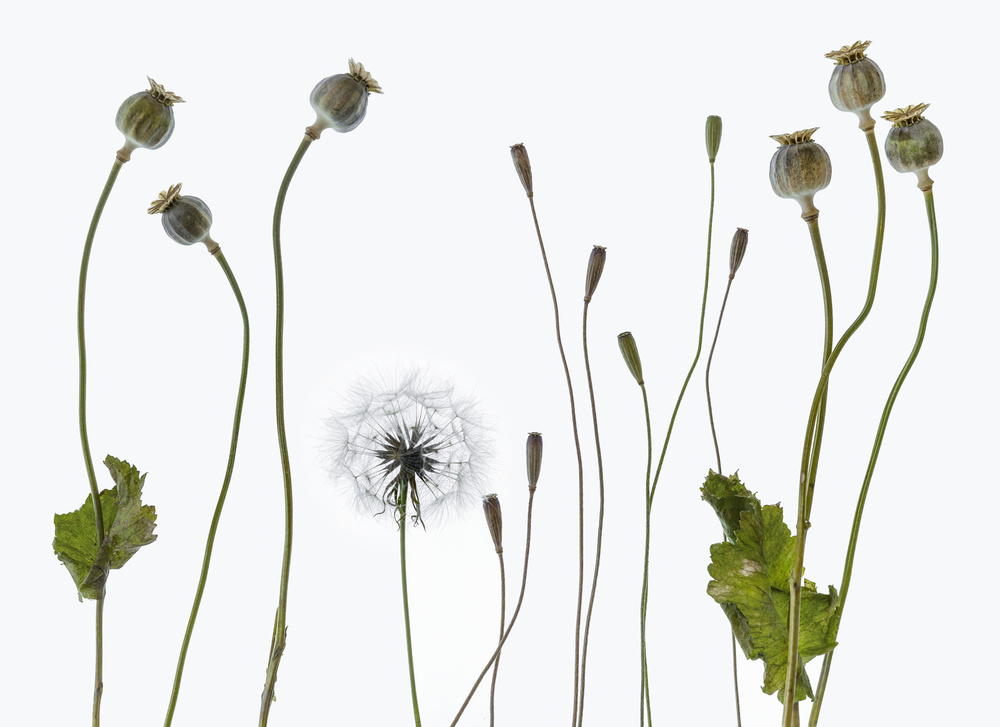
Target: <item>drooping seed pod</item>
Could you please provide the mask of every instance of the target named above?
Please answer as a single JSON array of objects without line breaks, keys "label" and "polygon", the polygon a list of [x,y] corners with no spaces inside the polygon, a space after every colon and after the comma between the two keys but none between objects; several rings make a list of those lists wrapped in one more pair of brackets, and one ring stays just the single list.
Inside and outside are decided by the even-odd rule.
[{"label": "drooping seed pod", "polygon": [[740,266],[745,253],[748,242],[748,230],[741,228],[737,228],[732,240],[731,245],[729,262],[730,264],[730,278],[733,278]]},{"label": "drooping seed pod", "polygon": [[510,151],[515,168],[526,194],[529,198],[533,197],[532,175],[530,161],[526,149],[521,142],[510,147]]},{"label": "drooping seed pod", "polygon": [[216,252],[220,246],[209,236],[212,223],[212,214],[208,206],[200,198],[179,194],[182,184],[178,183],[161,192],[147,210],[149,214],[162,214],[162,222],[164,230],[171,239],[183,245],[192,245],[200,242],[205,244],[211,254]]},{"label": "drooping seed pod", "polygon": [[943,139],[938,127],[921,116],[930,104],[916,104],[888,112],[882,116],[893,124],[885,141],[886,155],[893,168],[902,173],[911,172],[917,174],[918,188],[924,191],[930,189],[933,183],[928,174],[928,168],[939,161],[943,154]]},{"label": "drooping seed pod", "polygon": [[604,268],[606,257],[606,247],[594,245],[589,260],[586,276],[584,301],[589,302],[595,292]]},{"label": "drooping seed pod", "polygon": [[885,81],[883,73],[876,63],[865,56],[865,51],[872,41],[859,41],[849,46],[844,46],[839,50],[824,54],[836,63],[829,85],[829,94],[834,106],[841,110],[855,113],[859,119],[859,127],[865,132],[874,127],[875,122],[870,113],[870,108],[885,95]]},{"label": "drooping seed pod", "polygon": [[129,161],[131,152],[137,148],[157,149],[167,142],[174,129],[174,116],[172,106],[184,100],[147,76],[151,89],[130,96],[119,108],[116,117],[116,125],[126,138],[126,143],[117,154],[120,161],[125,162]]},{"label": "drooping seed pod", "polygon": [[803,219],[813,218],[819,214],[813,203],[814,194],[828,186],[832,173],[830,157],[822,146],[812,140],[811,136],[819,127],[789,133],[770,136],[781,145],[771,158],[769,175],[772,188],[779,197],[795,199],[800,203]]},{"label": "drooping seed pod", "polygon": [[540,474],[543,447],[542,436],[539,432],[530,432],[527,438],[526,445],[526,464],[529,493],[535,491]]},{"label": "drooping seed pod", "polygon": [[644,385],[641,362],[635,341],[631,332],[624,332],[618,335],[618,344],[624,360],[628,369],[640,386]]},{"label": "drooping seed pod", "polygon": [[722,121],[720,117],[712,115],[707,117],[705,130],[706,142],[706,147],[710,164],[715,162],[720,146],[722,131]]},{"label": "drooping seed pod", "polygon": [[329,128],[341,133],[349,132],[358,126],[366,115],[368,97],[370,93],[382,93],[382,89],[362,64],[349,59],[349,72],[328,77],[319,82],[312,91],[310,101],[317,114],[316,122],[306,129],[306,133],[314,139],[318,139],[323,130]]},{"label": "drooping seed pod", "polygon": [[483,507],[487,525],[497,553],[498,554],[503,553],[502,540],[502,514],[499,500],[497,494],[490,494],[483,497]]}]

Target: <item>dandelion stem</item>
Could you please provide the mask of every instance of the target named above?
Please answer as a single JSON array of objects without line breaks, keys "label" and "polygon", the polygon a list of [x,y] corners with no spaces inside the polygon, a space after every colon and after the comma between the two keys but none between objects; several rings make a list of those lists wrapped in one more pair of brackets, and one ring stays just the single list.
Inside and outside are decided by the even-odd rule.
[{"label": "dandelion stem", "polygon": [[[938,273],[938,237],[932,191],[929,187],[924,193],[930,233],[931,247],[930,279],[914,345],[891,390],[883,410],[857,504],[849,541],[836,618],[839,627],[850,585],[862,517],[868,492],[890,415],[896,398],[922,346],[928,320],[936,289]],[[815,701],[810,714],[809,727],[813,727],[817,724],[826,688],[833,655],[832,651],[825,655],[817,687]]]},{"label": "dandelion stem", "polygon": [[589,350],[587,340],[587,326],[589,301],[585,301],[583,311],[583,346],[585,367],[592,412],[598,469],[599,491],[599,509],[593,578],[584,632],[582,659],[580,671],[579,717],[578,725],[582,727],[584,705],[586,665],[590,626],[597,587],[601,555],[605,500],[602,453],[601,449],[595,396],[589,358]]},{"label": "dandelion stem", "polygon": [[511,619],[501,640],[476,681],[452,722],[450,727],[455,727],[489,669],[499,657],[502,648],[509,636],[517,619],[523,600],[525,592],[530,550],[531,526],[533,503],[535,491],[530,489],[527,510],[526,536],[521,586],[519,596]]},{"label": "dandelion stem", "polygon": [[222,486],[209,531],[204,553],[202,568],[176,668],[175,675],[164,724],[167,727],[171,724],[177,701],[186,657],[204,590],[206,586],[214,543],[234,467],[248,372],[250,335],[248,315],[243,297],[234,275],[220,248],[216,247],[212,253],[218,261],[232,288],[242,317],[243,329],[242,364],[232,430],[228,462]]},{"label": "dandelion stem", "polygon": [[[800,592],[804,557],[805,538],[811,507],[816,473],[815,468],[811,468],[810,447],[820,404],[826,389],[831,371],[844,347],[869,314],[875,300],[883,243],[885,220],[885,195],[882,169],[878,148],[873,129],[864,130],[873,164],[877,191],[878,209],[875,239],[867,296],[860,313],[839,339],[826,359],[816,389],[808,418],[800,471],[800,482],[798,516],[796,530],[796,550],[790,582],[789,629],[794,617],[795,631],[789,631],[789,655],[794,641],[797,654],[799,613],[801,598]],[[783,727],[792,727],[793,715],[797,715],[797,710],[793,710],[794,694],[788,695],[788,685],[794,686],[797,674],[790,662],[786,678],[785,706],[782,723]],[[807,485],[811,477],[812,486]]]},{"label": "dandelion stem", "polygon": [[421,723],[419,712],[412,650],[411,631],[409,614],[405,548],[406,516],[406,502],[408,494],[408,488],[416,488],[415,478],[400,480],[400,493],[398,499],[398,511],[400,538],[400,560],[402,591],[402,598],[411,693],[414,716],[415,727],[420,727]]},{"label": "dandelion stem", "polygon": [[285,532],[279,595],[264,687],[261,697],[259,727],[266,727],[270,708],[273,701],[278,668],[286,643],[286,621],[288,586],[291,557],[293,522],[292,483],[284,419],[283,348],[284,288],[280,241],[280,231],[281,215],[286,194],[293,175],[314,138],[307,134],[300,144],[281,182],[276,201],[272,227],[276,289],[275,366],[275,405],[278,441],[283,476],[285,507]]},{"label": "dandelion stem", "polygon": [[572,383],[564,348],[562,342],[557,298],[537,217],[533,197],[528,197],[553,304],[557,343],[567,383],[574,440],[578,464],[579,494],[579,577],[575,634],[574,681],[573,727],[577,724],[580,671],[580,640],[584,579],[584,492],[583,465]]},{"label": "dandelion stem", "polygon": [[[504,560],[502,552],[498,553],[500,575],[501,595],[500,624],[498,645],[502,643],[506,623],[505,620],[505,614],[506,592]],[[500,659],[498,654],[494,664],[490,694],[490,726],[494,727],[495,723],[495,694],[497,677]]]},{"label": "dandelion stem", "polygon": [[647,465],[645,487],[645,541],[642,589],[640,603],[640,642],[641,646],[640,695],[640,727],[643,725],[644,716],[643,709],[645,704],[648,725],[652,725],[648,683],[648,672],[646,648],[646,634],[645,629],[648,588],[651,509],[650,482],[652,455],[651,423],[649,411],[648,398],[644,383],[639,384],[642,393],[647,435]]},{"label": "dandelion stem", "polygon": [[[99,548],[104,539],[105,535],[102,507],[89,442],[86,415],[87,372],[85,334],[85,308],[86,286],[90,256],[96,232],[102,213],[121,168],[126,161],[117,157],[97,203],[87,235],[81,262],[78,291],[77,322],[79,365],[79,428],[84,459],[95,515],[96,542]],[[104,584],[96,601],[95,628],[95,673],[92,718],[93,727],[100,727],[100,707],[103,690],[103,620]]]}]

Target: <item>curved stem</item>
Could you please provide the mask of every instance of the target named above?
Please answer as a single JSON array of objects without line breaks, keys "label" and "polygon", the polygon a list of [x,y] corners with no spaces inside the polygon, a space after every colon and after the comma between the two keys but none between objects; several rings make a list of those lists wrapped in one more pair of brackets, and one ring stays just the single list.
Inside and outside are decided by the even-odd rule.
[{"label": "curved stem", "polygon": [[575,407],[575,401],[569,368],[561,338],[557,297],[548,262],[534,204],[533,197],[528,197],[530,207],[553,303],[557,343],[566,379],[569,396],[573,433],[578,465],[579,483],[579,576],[575,635],[574,680],[573,727],[576,727],[577,722],[580,670],[580,640],[584,579],[584,485],[582,456]]},{"label": "curved stem", "polygon": [[647,724],[651,727],[651,706],[649,698],[648,671],[646,648],[646,617],[648,590],[651,511],[650,482],[652,459],[652,449],[651,426],[647,393],[644,384],[639,384],[642,393],[647,435],[647,465],[645,487],[645,538],[643,572],[643,580],[640,603],[640,652],[641,660],[640,683],[640,727],[643,725],[644,716],[648,717]]},{"label": "curved stem", "polygon": [[313,139],[307,134],[300,144],[282,180],[276,200],[272,229],[276,286],[275,367],[275,406],[279,449],[283,476],[285,507],[285,534],[278,602],[264,688],[261,697],[259,727],[266,727],[270,707],[273,701],[278,668],[285,647],[288,583],[291,557],[293,522],[292,484],[284,420],[283,347],[284,288],[280,241],[280,224],[284,201],[291,180],[300,162]]},{"label": "curved stem", "polygon": [[[833,321],[832,296],[828,271],[819,230],[817,217],[807,221],[819,273],[823,296],[824,308],[824,342],[822,360],[824,364],[832,349]],[[825,421],[827,401],[829,391],[828,386],[824,391],[821,398],[814,429],[812,449],[807,477],[808,484],[806,506],[806,522],[810,515]]]},{"label": "curved stem", "polygon": [[[506,625],[505,616],[505,605],[506,601],[505,586],[505,573],[503,553],[498,553],[500,573],[501,597],[499,640],[502,641]],[[490,727],[494,727],[495,723],[495,696],[496,684],[500,659],[498,654],[493,666],[493,673],[491,682],[490,699]]]},{"label": "curved stem", "polygon": [[[80,436],[84,459],[95,515],[95,527],[96,543],[99,548],[105,537],[103,513],[89,442],[86,415],[87,371],[85,333],[85,309],[86,287],[90,256],[96,232],[102,213],[121,168],[125,162],[116,156],[115,161],[96,206],[87,235],[81,262],[78,290],[77,323],[79,366],[79,407],[78,416]],[[100,706],[103,690],[103,621],[104,587],[102,583],[101,593],[96,600],[95,633],[95,674],[92,719],[93,727],[100,727]]]},{"label": "curved stem", "polygon": [[535,491],[530,489],[527,511],[526,537],[521,587],[517,603],[510,622],[498,645],[477,679],[450,726],[455,727],[489,669],[499,657],[502,648],[509,636],[517,619],[525,594],[530,548],[532,512]]},{"label": "curved stem", "polygon": [[[883,242],[886,210],[884,184],[880,156],[873,129],[867,129],[865,133],[875,173],[878,202],[878,213],[873,255],[870,272],[868,292],[862,309],[854,321],[842,335],[826,359],[814,395],[808,418],[800,473],[799,510],[796,531],[796,554],[790,581],[790,622],[793,610],[797,621],[799,608],[805,537],[809,515],[811,511],[812,494],[806,483],[810,474],[810,448],[821,399],[826,389],[830,374],[841,352],[854,333],[866,319],[872,308],[876,293]],[[793,716],[797,712],[788,706],[794,702],[794,694],[791,702],[786,691],[786,699],[782,727],[791,727]],[[794,682],[797,674],[790,668],[786,678],[786,690],[790,680]],[[794,634],[790,633],[790,645],[793,636],[797,642],[798,636],[797,629]],[[815,470],[811,474],[815,478]]]},{"label": "curved stem", "polygon": [[402,598],[404,617],[407,654],[415,727],[420,727],[421,723],[418,705],[412,649],[411,631],[408,604],[408,593],[406,571],[405,544],[406,518],[406,502],[408,488],[415,488],[415,480],[401,480],[398,510],[400,539],[400,559],[402,590]]},{"label": "curved stem", "polygon": [[[839,626],[850,585],[862,517],[869,488],[891,412],[899,392],[922,346],[928,320],[936,289],[938,274],[938,237],[932,191],[929,187],[924,192],[931,244],[930,279],[914,345],[890,391],[878,427],[869,462],[860,492],[849,541],[836,619]],[[816,727],[825,692],[833,655],[831,651],[825,657],[809,722],[810,727]]]},{"label": "curved stem", "polygon": [[167,727],[171,724],[177,701],[186,657],[203,594],[206,586],[214,543],[223,508],[228,491],[235,462],[249,363],[250,339],[249,320],[244,300],[237,282],[220,248],[216,247],[213,252],[233,290],[241,315],[243,326],[242,364],[233,422],[228,462],[222,486],[210,527],[204,553],[201,572],[176,668],[174,680],[164,724]]},{"label": "curved stem", "polygon": [[598,469],[599,491],[599,509],[594,570],[584,633],[582,659],[580,671],[580,686],[578,726],[582,727],[584,705],[586,665],[590,627],[598,580],[602,547],[602,541],[605,500],[602,452],[601,448],[594,390],[589,358],[589,350],[587,340],[587,316],[589,308],[589,301],[585,301],[583,312],[583,352],[592,412]]},{"label": "curved stem", "polygon": [[734,276],[731,273],[728,280],[715,331],[706,364],[705,379],[706,394],[710,426],[715,452],[717,459],[717,471],[722,474],[721,458],[717,435],[715,427],[713,409],[710,388],[710,375],[711,367],[724,313]]}]

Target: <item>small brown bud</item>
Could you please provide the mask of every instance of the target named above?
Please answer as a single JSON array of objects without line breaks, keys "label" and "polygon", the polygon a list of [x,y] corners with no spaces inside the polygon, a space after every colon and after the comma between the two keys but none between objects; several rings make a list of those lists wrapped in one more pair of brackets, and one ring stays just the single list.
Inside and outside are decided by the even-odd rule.
[{"label": "small brown bud", "polygon": [[499,500],[496,494],[490,494],[483,497],[483,507],[486,520],[490,534],[494,543],[497,555],[503,552],[502,541],[502,514]]},{"label": "small brown bud", "polygon": [[533,197],[532,176],[530,162],[526,149],[521,142],[510,147],[511,155],[519,178],[525,190],[527,197]]},{"label": "small brown bud", "polygon": [[528,484],[529,492],[533,492],[536,488],[537,482],[539,478],[543,451],[542,435],[536,431],[528,434],[526,445],[526,457]]},{"label": "small brown bud", "polygon": [[722,121],[720,117],[712,115],[707,117],[705,130],[706,146],[710,163],[714,163],[720,147],[722,131]]},{"label": "small brown bud", "polygon": [[586,276],[584,302],[590,302],[600,279],[604,268],[606,256],[606,247],[594,245],[589,260]]},{"label": "small brown bud", "polygon": [[618,335],[618,339],[619,347],[628,368],[630,372],[641,387],[644,383],[641,362],[635,341],[631,332],[624,332]]},{"label": "small brown bud", "polygon": [[730,252],[730,278],[734,277],[743,259],[748,242],[748,230],[741,228],[737,228],[732,240]]}]

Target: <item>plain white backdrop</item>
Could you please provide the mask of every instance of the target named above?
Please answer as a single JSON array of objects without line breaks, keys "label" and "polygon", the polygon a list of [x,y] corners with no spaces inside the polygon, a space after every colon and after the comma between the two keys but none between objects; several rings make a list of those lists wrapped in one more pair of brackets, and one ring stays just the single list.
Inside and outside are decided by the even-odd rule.
[{"label": "plain white backdrop", "polygon": [[[360,60],[384,88],[358,129],[343,136],[328,130],[309,150],[288,193],[282,229],[286,283],[286,403],[297,510],[287,638],[270,725],[404,725],[411,722],[395,531],[360,514],[323,473],[323,418],[359,374],[416,362],[475,394],[495,436],[498,461],[489,483],[502,499],[510,603],[516,596],[524,534],[526,433],[541,430],[545,444],[525,605],[501,660],[497,724],[558,725],[571,717],[577,550],[577,479],[565,386],[537,241],[507,147],[524,141],[532,159],[538,212],[558,292],[585,453],[589,586],[596,518],[596,463],[580,341],[583,277],[592,244],[608,246],[607,269],[590,309],[589,332],[608,495],[602,571],[591,633],[585,718],[593,726],[636,721],[645,444],[640,393],[620,359],[615,335],[633,330],[644,361],[657,451],[696,342],[708,214],[709,172],[702,135],[707,114],[723,117],[707,327],[711,331],[724,290],[730,239],[737,225],[751,230],[748,253],[735,282],[713,367],[713,393],[723,462],[766,502],[793,507],[805,420],[820,362],[823,307],[809,237],[796,203],[775,197],[766,181],[774,134],[812,127],[833,160],[833,182],[816,197],[833,285],[836,336],[854,319],[865,297],[875,222],[875,191],[868,151],[854,118],[828,101],[829,50],[869,38],[889,89],[876,112],[925,101],[945,140],[945,157],[933,171],[941,243],[941,278],[925,346],[897,402],[872,488],[822,724],[982,724],[997,677],[993,553],[996,421],[994,274],[997,266],[988,138],[998,110],[986,72],[992,40],[964,2],[777,5],[718,2],[667,10],[649,4],[470,3],[57,4],[9,9],[0,49],[3,84],[3,447],[7,523],[3,715],[10,725],[87,725],[93,676],[93,603],[78,604],[71,579],[51,552],[52,514],[78,509],[88,493],[77,430],[76,296],[80,256],[93,209],[122,139],[113,122],[119,104],[153,78],[182,97],[173,137],[157,151],[138,150],[121,172],[95,238],[87,298],[90,434],[95,461],[113,453],[148,473],[144,498],[158,509],[158,540],[109,579],[105,618],[104,725],[160,724],[225,464],[240,361],[240,322],[230,288],[204,247],[178,247],[144,211],[159,191],[176,182],[212,207],[214,231],[246,295],[252,326],[252,361],[239,455],[174,725],[255,724],[278,590],[283,516],[273,405],[274,284],[270,227],[277,186],[313,114],[308,95],[317,82]],[[677,420],[654,510],[648,646],[655,721],[665,724],[733,725],[729,640],[724,614],[706,594],[708,553],[721,528],[697,490],[714,459],[703,395],[706,347]],[[850,524],[881,407],[913,340],[928,278],[929,242],[923,200],[914,181],[885,167],[889,218],[876,308],[835,368],[806,568],[820,587],[839,583]],[[408,538],[411,613],[423,724],[448,725],[494,646],[498,615],[497,562],[479,509]],[[776,724],[781,706],[760,692],[762,665],[740,660],[745,725]],[[473,701],[461,724],[489,724],[485,690]]]}]

